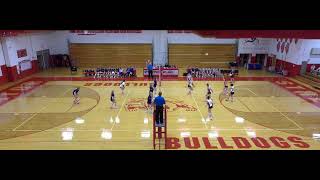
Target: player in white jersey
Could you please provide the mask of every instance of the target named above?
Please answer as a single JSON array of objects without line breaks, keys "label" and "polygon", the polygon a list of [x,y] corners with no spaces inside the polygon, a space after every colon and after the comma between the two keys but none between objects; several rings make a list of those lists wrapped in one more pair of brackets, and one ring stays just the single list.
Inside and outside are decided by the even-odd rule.
[{"label": "player in white jersey", "polygon": [[234,84],[234,77],[235,75],[233,71],[231,71],[229,75],[231,83]]},{"label": "player in white jersey", "polygon": [[224,95],[228,95],[228,83],[224,77],[223,76],[224,83],[224,87],[223,91]]},{"label": "player in white jersey", "polygon": [[205,84],[207,85],[207,92],[206,96],[211,96],[212,93],[213,95],[213,91],[210,85],[208,84],[210,83]]},{"label": "player in white jersey", "polygon": [[235,85],[231,84],[229,98],[228,96],[227,102],[230,98],[232,103],[233,102],[234,90],[234,86]]},{"label": "player in white jersey", "polygon": [[191,73],[188,73],[187,76],[187,82],[188,82],[192,81],[192,77]]},{"label": "player in white jersey", "polygon": [[206,102],[208,107],[208,117],[207,118],[211,120],[213,119],[212,111],[213,105],[214,105],[213,100],[212,100],[210,95],[208,95],[207,98]]},{"label": "player in white jersey", "polygon": [[193,82],[193,79],[191,73],[188,73],[187,77],[187,81],[189,85],[189,81],[194,88],[195,86]]},{"label": "player in white jersey", "polygon": [[125,80],[123,80],[120,84],[120,88],[122,92],[122,95],[124,95],[125,85],[126,87]]}]

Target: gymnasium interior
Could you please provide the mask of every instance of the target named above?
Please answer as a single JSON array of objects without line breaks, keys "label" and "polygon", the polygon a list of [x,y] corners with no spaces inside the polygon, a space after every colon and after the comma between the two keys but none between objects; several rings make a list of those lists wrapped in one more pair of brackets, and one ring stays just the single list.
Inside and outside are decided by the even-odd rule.
[{"label": "gymnasium interior", "polygon": [[[0,30],[0,150],[7,150],[320,150],[320,31],[296,30],[139,30]],[[164,110],[164,125],[160,127],[156,126],[154,109],[148,110],[147,100],[150,86],[154,84],[154,78],[159,82],[154,94],[155,98],[160,91],[166,102]],[[208,119],[208,109],[206,101],[207,83],[212,87],[211,97],[213,102],[212,119]],[[187,74],[191,75],[194,83],[192,93],[188,94]],[[225,82],[229,87],[234,86],[234,94],[231,102],[229,93],[224,93]],[[111,108],[110,95],[114,91],[117,108]],[[73,90],[79,87],[79,103],[75,103]],[[147,67],[150,63],[153,68],[153,77],[149,79]],[[119,86],[124,79],[126,84],[123,94]],[[235,75],[234,80],[229,74]]]}]

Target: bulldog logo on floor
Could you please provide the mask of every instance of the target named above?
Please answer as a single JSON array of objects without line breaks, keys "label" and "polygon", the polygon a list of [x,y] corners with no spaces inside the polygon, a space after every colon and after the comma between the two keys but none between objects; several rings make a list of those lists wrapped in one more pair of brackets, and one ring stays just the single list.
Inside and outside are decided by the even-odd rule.
[{"label": "bulldog logo on floor", "polygon": [[[175,111],[179,110],[192,111],[197,111],[197,109],[191,105],[187,104],[183,101],[171,98],[166,98],[166,103],[168,112],[169,111]],[[134,99],[129,99],[127,103],[125,105],[127,111],[132,112],[132,111],[145,110],[147,109],[147,105],[146,100],[145,98],[132,98]]]}]

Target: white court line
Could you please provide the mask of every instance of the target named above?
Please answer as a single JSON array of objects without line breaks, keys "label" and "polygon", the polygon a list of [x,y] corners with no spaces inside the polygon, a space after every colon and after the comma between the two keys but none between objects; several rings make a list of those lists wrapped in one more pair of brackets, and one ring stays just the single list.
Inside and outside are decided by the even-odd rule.
[{"label": "white court line", "polygon": [[[267,104],[269,104],[272,108],[278,112],[287,119],[294,124],[299,128],[302,130],[305,128],[303,128],[298,124],[287,116],[280,111],[276,108],[270,103],[268,102],[263,98],[263,101]],[[247,89],[251,92],[256,95],[255,93],[248,88],[245,89]]]},{"label": "white court line", "polygon": [[[191,94],[192,98],[196,105],[199,113],[200,113],[202,119],[204,119],[203,114],[201,112],[197,102],[196,101],[192,93]],[[206,128],[207,128],[206,122],[204,123]],[[206,119],[205,118],[205,120],[206,120]],[[202,122],[202,121],[201,120],[201,122]]]},{"label": "white court line", "polygon": [[[130,92],[129,89],[127,93],[127,94],[124,100],[123,101],[123,102],[116,116],[117,117],[118,117],[123,108],[123,107]],[[115,124],[115,121],[114,121],[112,126],[110,130],[112,131],[113,128]]]},{"label": "white court line", "polygon": [[[47,105],[40,109],[41,110],[35,113],[31,116],[25,120],[20,124],[11,131],[16,131],[16,129],[17,129],[26,123],[42,111],[48,107],[51,103],[48,103]],[[70,88],[71,89],[67,89],[62,95],[62,97],[70,90],[72,89]],[[59,99],[55,102],[59,102],[60,97]]]},{"label": "white court line", "polygon": [[243,88],[241,89],[246,89],[255,95],[258,96],[258,95],[251,90],[252,89],[247,88]]},{"label": "white court line", "polygon": [[46,106],[42,108],[39,112],[35,113],[20,124],[11,131],[14,131],[23,125],[34,117],[43,110],[48,106]]}]

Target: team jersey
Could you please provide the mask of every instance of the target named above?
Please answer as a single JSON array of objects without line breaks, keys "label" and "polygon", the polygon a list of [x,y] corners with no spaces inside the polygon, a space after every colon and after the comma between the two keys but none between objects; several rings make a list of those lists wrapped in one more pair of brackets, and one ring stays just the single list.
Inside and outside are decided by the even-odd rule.
[{"label": "team jersey", "polygon": [[188,82],[192,81],[192,79],[191,75],[189,75],[188,74],[187,79]]},{"label": "team jersey", "polygon": [[115,101],[115,97],[114,93],[111,93],[110,101],[111,100],[113,103]]},{"label": "team jersey", "polygon": [[73,90],[73,96],[74,96],[78,95],[79,91],[78,87],[77,89]]},{"label": "team jersey", "polygon": [[213,103],[212,99],[208,99],[207,102],[208,108],[212,108],[213,107]]},{"label": "team jersey", "polygon": [[121,82],[120,87],[122,89],[126,88],[125,87],[125,82],[123,82],[125,81]]},{"label": "team jersey", "polygon": [[234,93],[234,87],[233,85],[230,89],[230,91],[233,95]]},{"label": "team jersey", "polygon": [[154,85],[153,83],[154,88],[157,87],[157,80],[154,80]]},{"label": "team jersey", "polygon": [[210,85],[209,86],[207,89],[207,93],[209,94],[213,93],[213,91]]},{"label": "team jersey", "polygon": [[152,102],[152,97],[153,96],[149,95],[147,101],[148,104],[151,104]]},{"label": "team jersey", "polygon": [[228,81],[224,81],[224,86],[227,87],[228,87],[227,82]]}]

